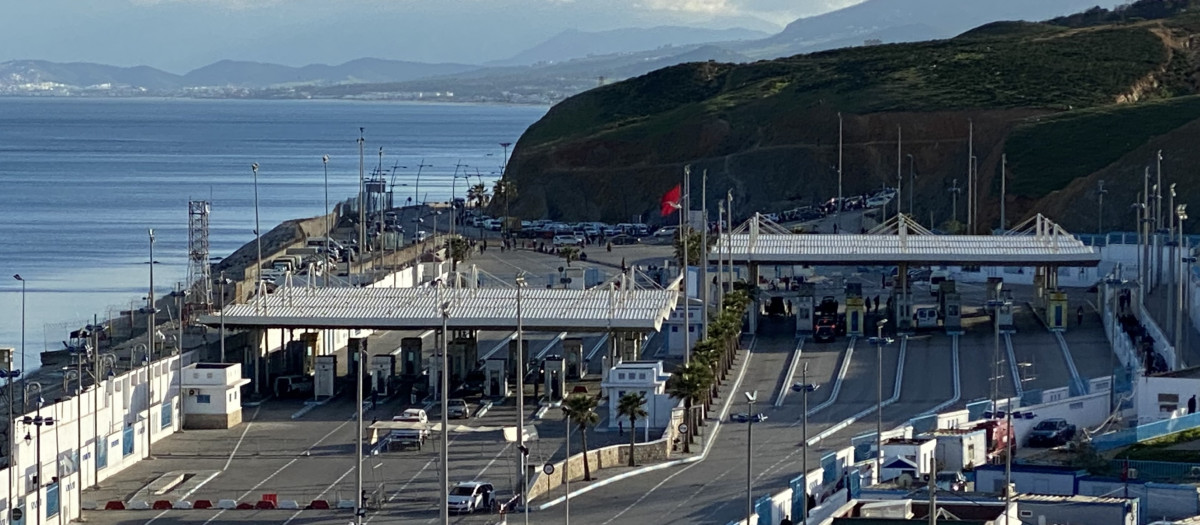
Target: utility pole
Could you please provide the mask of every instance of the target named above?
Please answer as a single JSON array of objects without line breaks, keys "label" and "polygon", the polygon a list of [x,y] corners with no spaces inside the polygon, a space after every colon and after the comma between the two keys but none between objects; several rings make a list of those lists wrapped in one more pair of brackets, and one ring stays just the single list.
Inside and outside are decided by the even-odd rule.
[{"label": "utility pole", "polygon": [[688,294],[688,250],[689,226],[685,218],[690,205],[689,185],[690,175],[690,165],[685,165],[684,170],[683,190],[678,209],[680,225],[678,232],[682,242],[681,265],[681,282],[683,309],[682,317],[684,322],[683,337],[685,357],[685,363],[690,362],[690,339],[689,335],[690,323],[689,315],[690,305]]},{"label": "utility pole", "polygon": [[707,169],[702,171],[702,208],[703,224],[701,230],[701,242],[699,282],[702,292],[702,299],[703,305],[701,313],[702,315],[701,331],[699,332],[697,340],[702,340],[707,338],[707,331],[709,323],[710,292],[711,286],[708,281],[707,270],[708,265],[707,256],[708,250],[707,238],[708,228],[708,220],[706,199]]},{"label": "utility pole", "polygon": [[975,198],[975,191],[974,170],[972,166],[974,161],[973,144],[973,119],[969,119],[968,164],[968,172],[967,177],[968,189],[967,220],[969,233],[975,235],[975,224],[974,215],[977,204]]},{"label": "utility pole", "polygon": [[929,499],[928,525],[936,525],[937,521],[937,503],[936,469],[936,458],[930,458],[929,465],[929,473],[927,487],[928,487]]},{"label": "utility pole", "polygon": [[[838,198],[835,216],[835,221],[840,222],[840,214],[843,204],[843,120],[842,113],[838,111],[838,127],[839,131],[838,136]],[[732,229],[732,223],[729,228]]]},{"label": "utility pole", "polygon": [[[364,147],[365,143],[364,132],[365,128],[360,127],[360,135],[358,142],[360,157],[359,172],[358,219],[358,240],[357,255],[359,259],[360,278],[365,269],[366,229],[366,222],[365,207],[366,203],[365,180],[365,158]],[[353,279],[352,275],[347,276],[353,285]]]},{"label": "utility pole", "polygon": [[1002,154],[1001,185],[1000,214],[1000,228],[1001,232],[1006,231],[1006,154]]},{"label": "utility pole", "polygon": [[1103,226],[1103,213],[1104,195],[1108,192],[1104,187],[1105,180],[1098,180],[1098,189],[1097,193],[1098,197],[1098,224],[1097,235],[1104,235]]},{"label": "utility pole", "polygon": [[1154,282],[1156,286],[1161,283],[1162,277],[1162,237],[1160,231],[1163,223],[1162,210],[1162,188],[1163,190],[1161,165],[1162,157],[1162,150],[1158,150],[1156,154],[1156,174],[1155,199],[1154,246],[1155,271]]},{"label": "utility pole", "polygon": [[953,179],[953,184],[951,189],[949,190],[952,196],[952,213],[951,224],[957,224],[957,196],[961,189],[957,185],[957,179]]},{"label": "utility pole", "polygon": [[903,202],[902,187],[902,128],[898,124],[897,129],[897,186],[897,217],[899,218],[902,213],[902,204]]}]

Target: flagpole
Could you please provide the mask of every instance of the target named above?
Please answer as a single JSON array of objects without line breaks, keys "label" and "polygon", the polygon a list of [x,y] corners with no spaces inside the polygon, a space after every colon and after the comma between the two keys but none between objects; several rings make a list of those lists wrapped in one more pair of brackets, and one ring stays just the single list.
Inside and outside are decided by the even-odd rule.
[{"label": "flagpole", "polygon": [[702,312],[702,328],[699,334],[699,339],[706,339],[709,322],[709,316],[710,294],[711,286],[708,280],[707,273],[708,264],[707,259],[707,223],[708,219],[706,197],[707,170],[702,171],[702,208],[703,224],[701,230],[701,244],[702,248],[700,256],[700,284],[702,292],[703,305]]},{"label": "flagpole", "polygon": [[689,333],[690,325],[689,314],[690,304],[688,296],[688,241],[689,233],[686,228],[685,212],[690,206],[689,186],[690,172],[690,165],[684,165],[683,194],[680,199],[678,209],[680,226],[678,231],[682,241],[681,268],[681,285],[683,301],[683,317],[684,327],[682,331],[684,339],[685,364],[690,363],[690,342]]}]

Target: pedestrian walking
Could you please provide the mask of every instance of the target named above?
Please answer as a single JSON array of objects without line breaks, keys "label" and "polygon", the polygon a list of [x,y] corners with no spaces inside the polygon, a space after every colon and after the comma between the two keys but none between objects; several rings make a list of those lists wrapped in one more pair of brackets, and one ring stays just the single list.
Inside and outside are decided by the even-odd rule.
[{"label": "pedestrian walking", "polygon": [[1083,318],[1084,314],[1084,310],[1082,306],[1079,306],[1077,310],[1077,325],[1081,325],[1082,323]]},{"label": "pedestrian walking", "polygon": [[619,436],[623,436],[623,421],[618,421],[618,424]]}]

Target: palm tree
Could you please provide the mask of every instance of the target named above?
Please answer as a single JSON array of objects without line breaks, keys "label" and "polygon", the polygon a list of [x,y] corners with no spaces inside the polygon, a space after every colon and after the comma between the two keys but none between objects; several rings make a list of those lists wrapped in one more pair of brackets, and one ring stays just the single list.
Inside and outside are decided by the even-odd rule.
[{"label": "palm tree", "polygon": [[572,394],[563,401],[561,407],[564,414],[570,421],[575,423],[579,429],[584,459],[584,481],[591,481],[590,468],[587,455],[588,449],[586,435],[587,427],[596,425],[599,421],[599,416],[595,411],[598,402],[595,397],[584,394]]},{"label": "palm tree", "polygon": [[695,399],[707,392],[713,379],[712,373],[709,366],[699,361],[691,361],[678,367],[668,380],[666,387],[669,394],[673,397],[685,400],[685,423],[689,429],[684,438],[684,453],[690,453],[690,444],[692,429],[692,406]]},{"label": "palm tree", "polygon": [[629,429],[630,439],[629,457],[628,466],[633,467],[635,466],[634,448],[636,443],[636,421],[640,418],[644,418],[649,415],[644,408],[646,401],[644,394],[637,392],[629,392],[620,398],[618,403],[617,412],[619,415],[628,417],[630,421]]},{"label": "palm tree", "polygon": [[580,252],[579,248],[574,246],[563,246],[558,249],[559,256],[567,260],[567,266],[570,267],[570,263],[574,260],[577,260]]},{"label": "palm tree", "polygon": [[477,209],[481,209],[484,207],[488,197],[488,193],[485,184],[479,183],[471,186],[468,190],[468,199],[475,201]]},{"label": "palm tree", "polygon": [[505,216],[503,228],[506,235],[511,232],[508,231],[509,204],[509,200],[517,198],[518,194],[516,186],[511,180],[505,179],[500,179],[495,182],[492,193],[495,199],[504,198],[504,206]]}]

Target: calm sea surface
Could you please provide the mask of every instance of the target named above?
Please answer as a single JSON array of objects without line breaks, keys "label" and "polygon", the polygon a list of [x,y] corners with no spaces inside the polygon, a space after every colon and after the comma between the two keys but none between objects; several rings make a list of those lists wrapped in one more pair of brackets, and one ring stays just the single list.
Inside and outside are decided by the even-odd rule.
[{"label": "calm sea surface", "polygon": [[331,203],[349,198],[358,191],[358,128],[365,128],[368,173],[378,162],[379,147],[384,148],[383,165],[390,171],[395,164],[409,167],[395,170],[396,201],[405,201],[416,188],[416,166],[427,163],[420,176],[421,199],[447,200],[456,163],[473,176],[477,169],[490,190],[503,162],[502,142],[515,142],[524,130],[547,112],[545,107],[298,101],[213,101],[116,99],[0,98],[0,346],[21,346],[21,287],[11,276],[18,273],[27,280],[25,336],[27,368],[34,369],[42,348],[58,348],[69,330],[97,315],[103,318],[144,299],[148,288],[149,228],[155,229],[155,294],[165,294],[186,277],[187,201],[211,201],[210,239],[212,256],[224,256],[255,237],[251,163],[259,163],[259,206],[264,232],[285,219],[320,215],[325,212],[322,155],[329,154],[329,189]]}]

